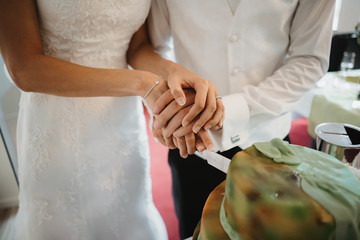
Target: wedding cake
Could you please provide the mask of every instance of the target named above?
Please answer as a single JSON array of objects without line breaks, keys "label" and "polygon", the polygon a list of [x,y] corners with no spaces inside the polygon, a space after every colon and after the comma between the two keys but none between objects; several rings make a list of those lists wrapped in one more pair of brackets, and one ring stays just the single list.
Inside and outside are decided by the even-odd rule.
[{"label": "wedding cake", "polygon": [[275,139],[269,142],[257,143],[234,156],[230,164],[226,180],[215,189],[209,196],[203,210],[202,218],[194,234],[193,239],[209,240],[214,239],[258,240],[262,239],[271,240],[312,239],[360,239],[360,175],[358,170],[351,168],[327,154],[304,147],[289,144],[279,139]]}]

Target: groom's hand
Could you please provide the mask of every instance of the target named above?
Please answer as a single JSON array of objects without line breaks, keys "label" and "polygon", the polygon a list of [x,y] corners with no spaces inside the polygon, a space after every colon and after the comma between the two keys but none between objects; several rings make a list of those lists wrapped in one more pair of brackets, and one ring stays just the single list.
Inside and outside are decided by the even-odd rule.
[{"label": "groom's hand", "polygon": [[[189,105],[189,100],[185,89],[192,89],[196,95],[192,100],[192,105],[187,114],[182,118],[182,125],[185,127],[189,125],[196,117],[197,119],[193,125],[192,131],[196,133],[203,127],[209,129],[215,125],[213,121],[208,121],[213,118],[215,112],[218,111],[218,116],[224,113],[224,107],[221,100],[219,97],[216,87],[212,82],[200,77],[179,64],[173,63],[168,68],[166,79],[171,94],[160,98],[156,103],[153,113],[156,115],[160,114],[168,105],[172,101],[178,104],[179,107],[185,107]],[[160,124],[159,128],[163,127],[170,118],[169,115],[164,121],[160,119]],[[177,107],[171,115],[171,117],[179,110]],[[219,119],[221,117],[216,116],[215,119]],[[220,125],[219,122],[215,123]]]},{"label": "groom's hand", "polygon": [[163,134],[163,129],[158,129],[153,127],[157,120],[154,117],[153,119],[152,132],[154,137],[158,142],[167,147],[171,149],[174,149],[178,147],[174,144],[173,139],[172,137],[165,137]]},{"label": "groom's hand", "polygon": [[[169,91],[162,95],[158,100],[155,105],[158,106],[161,104],[165,106],[163,110],[156,116],[157,124],[153,125],[157,128],[164,128],[164,136],[169,137],[174,134],[175,137],[181,137],[191,133],[192,132],[197,133],[200,129],[193,130],[198,122],[202,122],[207,119],[207,118],[212,111],[207,112],[206,109],[189,124],[184,128],[181,123],[184,118],[189,112],[194,102],[196,92],[190,89],[183,89],[186,94],[187,101],[185,105],[183,106],[178,105],[173,99],[171,102],[171,95]],[[208,121],[205,123],[204,128],[206,130],[217,128],[221,128],[224,117],[224,107],[221,99],[214,98],[216,105],[216,110]]]},{"label": "groom's hand", "polygon": [[173,141],[172,141],[179,150],[180,156],[183,158],[187,158],[189,154],[194,154],[196,150],[200,152],[205,151],[203,150],[207,149],[211,151],[214,151],[214,146],[208,133],[204,129],[200,129],[202,130],[199,130],[198,134],[191,133],[182,137],[174,137],[173,135]]},{"label": "groom's hand", "polygon": [[[169,90],[162,95],[157,99],[153,113],[156,117],[157,121],[157,124],[155,124],[155,128],[161,128],[165,127],[168,123],[178,112],[187,107],[190,106],[188,109],[194,104],[195,96],[195,91],[192,89],[184,89],[184,92],[186,97],[186,101],[184,105],[179,105],[174,99],[170,90]],[[176,129],[180,126],[181,126],[183,118],[185,115],[180,119],[178,119],[179,122],[175,125],[177,125]]]}]

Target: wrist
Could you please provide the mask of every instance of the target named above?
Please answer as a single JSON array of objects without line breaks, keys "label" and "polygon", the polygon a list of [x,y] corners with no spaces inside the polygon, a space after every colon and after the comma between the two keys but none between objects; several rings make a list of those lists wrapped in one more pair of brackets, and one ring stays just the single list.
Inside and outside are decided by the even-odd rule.
[{"label": "wrist", "polygon": [[144,97],[149,90],[153,87],[159,76],[145,71],[139,71],[139,73],[137,77],[138,82],[137,87],[136,95],[141,96],[139,97]]},{"label": "wrist", "polygon": [[168,79],[169,75],[170,75],[175,72],[179,70],[176,70],[182,65],[180,65],[177,63],[173,62],[169,60],[164,60],[162,64],[163,74],[161,75],[165,78],[163,79]]},{"label": "wrist", "polygon": [[163,76],[159,76],[157,80],[156,81],[144,95],[143,98],[146,100],[147,97],[155,87],[159,84],[162,77]]}]

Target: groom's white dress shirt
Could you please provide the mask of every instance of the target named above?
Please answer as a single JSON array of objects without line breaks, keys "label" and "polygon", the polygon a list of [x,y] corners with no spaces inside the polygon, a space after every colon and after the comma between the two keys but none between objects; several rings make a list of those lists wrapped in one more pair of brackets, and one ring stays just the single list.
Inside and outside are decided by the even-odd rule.
[{"label": "groom's white dress shirt", "polygon": [[[149,18],[149,29],[152,42],[157,51],[161,53],[171,49],[169,40],[172,35],[174,49],[177,62],[204,78],[215,83],[225,105],[225,119],[222,130],[211,131],[215,146],[219,151],[227,150],[235,146],[245,148],[258,141],[267,141],[273,138],[284,138],[289,132],[291,124],[290,111],[304,93],[315,85],[316,81],[320,79],[327,70],[332,30],[332,22],[335,0],[241,0],[237,3],[223,0],[153,0]],[[235,8],[233,12],[231,6]]]}]

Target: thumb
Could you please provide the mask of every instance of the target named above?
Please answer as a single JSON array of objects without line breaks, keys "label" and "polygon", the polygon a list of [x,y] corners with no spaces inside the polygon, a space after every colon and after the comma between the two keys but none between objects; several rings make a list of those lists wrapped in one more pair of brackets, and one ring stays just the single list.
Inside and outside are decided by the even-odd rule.
[{"label": "thumb", "polygon": [[170,90],[172,95],[179,105],[182,106],[186,103],[186,97],[184,92],[181,86],[181,82],[178,80],[174,80],[176,81],[168,81],[168,86]]}]

